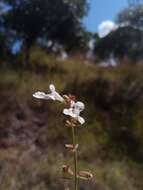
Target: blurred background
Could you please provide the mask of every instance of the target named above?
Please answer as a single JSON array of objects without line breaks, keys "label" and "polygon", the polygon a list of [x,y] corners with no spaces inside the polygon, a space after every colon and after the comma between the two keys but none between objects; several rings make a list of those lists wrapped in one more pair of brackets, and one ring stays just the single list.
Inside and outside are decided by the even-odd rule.
[{"label": "blurred background", "polygon": [[83,116],[86,121],[85,125],[77,129],[79,146],[78,158],[80,161],[78,167],[82,170],[86,169],[91,171],[94,175],[94,179],[86,182],[79,180],[80,190],[143,190],[143,127],[143,1],[139,0],[99,0],[4,0],[0,0],[0,190],[55,190],[64,189],[64,184],[68,183],[72,185],[72,182],[63,180],[62,175],[61,168],[63,164],[72,164],[72,155],[65,150],[64,144],[71,142],[71,132],[68,128],[64,126],[64,118],[61,105],[54,102],[34,99],[31,95],[36,91],[41,91],[48,92],[48,87],[51,83],[55,84],[57,91],[63,94],[72,94],[76,96],[78,100],[83,101],[86,106]]}]

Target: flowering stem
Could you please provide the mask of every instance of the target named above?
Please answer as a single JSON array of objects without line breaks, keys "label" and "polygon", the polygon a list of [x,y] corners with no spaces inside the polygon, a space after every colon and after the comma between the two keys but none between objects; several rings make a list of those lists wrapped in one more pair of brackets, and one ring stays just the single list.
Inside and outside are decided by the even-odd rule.
[{"label": "flowering stem", "polygon": [[[75,148],[74,155],[74,184],[75,190],[78,190],[78,186],[77,188],[78,185],[77,176],[77,151]],[[72,127],[72,137],[74,148],[76,144],[75,131],[75,127]]]}]

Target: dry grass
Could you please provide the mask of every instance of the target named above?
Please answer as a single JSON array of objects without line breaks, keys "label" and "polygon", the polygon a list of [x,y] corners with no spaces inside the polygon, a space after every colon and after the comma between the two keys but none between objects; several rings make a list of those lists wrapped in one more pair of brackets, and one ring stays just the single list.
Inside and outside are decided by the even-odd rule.
[{"label": "dry grass", "polygon": [[32,98],[32,93],[38,90],[47,91],[50,83],[54,83],[61,93],[73,93],[79,97],[79,99],[84,101],[86,105],[84,116],[87,122],[85,127],[79,129],[79,140],[80,148],[79,157],[81,161],[79,168],[89,168],[95,174],[95,180],[88,182],[80,182],[80,190],[92,190],[142,190],[143,186],[142,180],[143,174],[142,169],[143,165],[143,161],[142,147],[143,143],[142,118],[143,113],[142,106],[143,100],[142,98],[143,66],[122,66],[115,68],[98,68],[94,65],[86,65],[80,60],[70,60],[63,62],[56,61],[55,57],[48,56],[43,52],[38,50],[38,55],[34,49],[31,55],[31,62],[32,68],[28,69],[18,69],[0,68],[0,85],[1,89],[0,94],[0,131],[0,189],[3,190],[56,190],[63,189],[63,182],[61,172],[61,166],[67,158],[69,164],[72,162],[71,157],[66,152],[64,148],[64,143],[69,142],[70,135],[68,129],[63,124],[62,108],[48,102],[39,101]]}]

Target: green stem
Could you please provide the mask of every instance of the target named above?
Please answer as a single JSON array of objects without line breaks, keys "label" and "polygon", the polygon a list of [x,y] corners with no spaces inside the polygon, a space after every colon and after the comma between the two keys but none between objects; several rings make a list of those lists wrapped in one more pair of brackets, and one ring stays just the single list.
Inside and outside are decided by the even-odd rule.
[{"label": "green stem", "polygon": [[[75,150],[74,153],[74,184],[75,190],[78,190],[78,186],[77,188],[78,185],[77,174],[77,150]],[[72,126],[72,137],[74,147],[76,144],[75,129],[74,126],[73,128]]]}]

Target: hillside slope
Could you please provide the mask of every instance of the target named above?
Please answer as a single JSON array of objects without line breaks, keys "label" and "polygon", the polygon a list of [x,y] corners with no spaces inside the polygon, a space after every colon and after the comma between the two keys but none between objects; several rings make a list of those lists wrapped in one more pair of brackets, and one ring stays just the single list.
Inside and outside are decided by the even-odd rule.
[{"label": "hillside slope", "polygon": [[74,94],[77,98],[85,103],[86,107],[83,116],[86,120],[86,125],[78,129],[80,147],[78,156],[80,161],[79,168],[83,169],[88,167],[94,174],[94,179],[89,182],[80,182],[80,186],[82,190],[94,189],[99,190],[142,190],[143,186],[142,178],[143,176],[143,154],[142,150],[143,140],[143,131],[142,122],[143,111],[142,107],[143,103],[143,66],[129,66],[129,65],[112,68],[107,69],[85,64],[81,61],[75,59],[71,59],[65,62],[58,62],[53,56],[47,56],[43,51],[38,54],[33,53],[31,57],[31,67],[26,69],[4,67],[1,65],[0,72],[0,138],[0,189],[5,190],[55,190],[64,189],[64,180],[62,179],[61,166],[68,160],[68,164],[72,163],[71,155],[68,154],[64,148],[64,144],[70,141],[70,132],[68,128],[64,126],[64,118],[61,105],[50,101],[37,100],[32,97],[33,92],[39,90],[47,92],[50,83],[54,84],[59,92],[63,94]]}]

